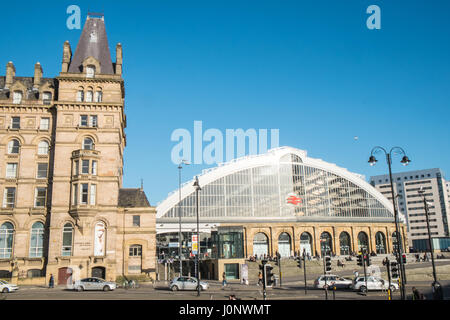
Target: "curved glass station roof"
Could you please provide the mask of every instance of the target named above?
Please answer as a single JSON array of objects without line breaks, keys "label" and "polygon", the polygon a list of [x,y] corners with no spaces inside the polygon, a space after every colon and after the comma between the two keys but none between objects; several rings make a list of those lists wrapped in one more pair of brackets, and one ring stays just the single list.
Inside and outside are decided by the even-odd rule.
[{"label": "curved glass station roof", "polygon": [[[387,199],[360,176],[337,166],[318,159],[308,158],[305,151],[287,147],[268,150],[266,154],[240,158],[206,171],[198,177],[201,189],[199,193],[199,216],[202,221],[233,222],[247,221],[251,222],[262,221],[340,221],[359,220],[386,221],[393,222],[393,214],[392,205]],[[183,221],[196,219],[196,208],[195,191],[192,180],[181,187],[181,204],[179,200],[179,190],[175,191],[157,207],[157,222],[177,222],[180,211]]]}]

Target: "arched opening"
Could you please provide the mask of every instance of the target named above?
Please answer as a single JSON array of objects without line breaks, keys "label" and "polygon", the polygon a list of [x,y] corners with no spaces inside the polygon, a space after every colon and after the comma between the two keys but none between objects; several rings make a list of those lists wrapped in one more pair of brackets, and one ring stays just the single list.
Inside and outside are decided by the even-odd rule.
[{"label": "arched opening", "polygon": [[63,267],[58,269],[58,285],[71,285],[72,283],[72,277],[73,271],[71,268],[67,267]]},{"label": "arched opening", "polygon": [[35,222],[32,227],[31,230],[30,246],[29,251],[29,257],[33,258],[34,257],[43,257],[43,253],[44,231],[44,224],[41,222]]},{"label": "arched opening", "polygon": [[103,267],[93,267],[92,270],[92,277],[96,277],[98,278],[105,279],[106,275],[106,269]]},{"label": "arched opening", "polygon": [[88,137],[86,137],[85,139],[84,137],[83,144],[83,149],[86,150],[94,150],[94,143],[92,139]]},{"label": "arched opening", "polygon": [[342,231],[339,237],[340,245],[340,254],[343,255],[350,255],[351,253],[351,240],[350,235],[346,232],[344,231],[343,233]]},{"label": "arched opening", "polygon": [[106,228],[105,224],[101,221],[100,221],[95,224],[94,231],[94,256],[105,256],[106,234]]},{"label": "arched opening", "polygon": [[307,232],[303,232],[300,237],[300,255],[307,255],[312,256],[312,239],[311,235]]},{"label": "arched opening", "polygon": [[362,253],[364,252],[368,253],[370,249],[369,247],[369,243],[367,234],[364,232],[359,232],[358,237],[358,251]]},{"label": "arched opening", "polygon": [[379,254],[385,254],[386,252],[386,242],[385,235],[381,232],[377,232],[375,236],[376,244],[376,253]]},{"label": "arched opening", "polygon": [[327,232],[323,232],[320,237],[321,247],[321,255],[329,255],[333,252],[332,249],[332,236]]},{"label": "arched opening", "polygon": [[12,139],[14,140],[9,141],[8,146],[8,154],[18,154],[20,150],[20,144],[19,140],[15,139]]},{"label": "arched opening", "polygon": [[258,257],[259,258],[264,255],[268,255],[269,250],[267,249],[269,248],[268,237],[263,233],[258,233],[254,236],[253,243],[253,255]]},{"label": "arched opening", "polygon": [[11,258],[13,248],[14,228],[13,224],[9,222],[6,222],[1,225],[0,230],[0,258],[4,259],[8,259]]},{"label": "arched opening", "polygon": [[281,257],[290,257],[291,255],[291,238],[289,234],[284,232],[285,233],[281,233],[278,238],[278,253],[279,253]]},{"label": "arched opening", "polygon": [[38,145],[38,155],[47,155],[49,151],[49,143],[47,141],[43,140],[44,141],[40,141]]},{"label": "arched opening", "polygon": [[64,226],[63,231],[63,235],[62,252],[62,256],[71,256],[72,254],[73,233],[73,228],[72,224],[68,223],[67,222]]}]

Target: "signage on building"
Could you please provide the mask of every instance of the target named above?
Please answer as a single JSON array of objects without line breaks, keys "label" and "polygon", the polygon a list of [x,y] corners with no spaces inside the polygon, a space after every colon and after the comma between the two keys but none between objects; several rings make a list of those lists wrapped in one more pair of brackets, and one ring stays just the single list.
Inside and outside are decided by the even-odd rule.
[{"label": "signage on building", "polygon": [[289,193],[286,199],[286,203],[289,205],[298,206],[302,203],[302,199],[295,194],[296,193]]}]

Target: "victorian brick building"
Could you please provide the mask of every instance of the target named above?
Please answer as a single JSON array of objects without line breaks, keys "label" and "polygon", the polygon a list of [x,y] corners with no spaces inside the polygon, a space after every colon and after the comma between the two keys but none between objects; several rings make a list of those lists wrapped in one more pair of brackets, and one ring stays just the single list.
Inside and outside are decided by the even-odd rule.
[{"label": "victorian brick building", "polygon": [[0,192],[2,196],[0,212],[0,278],[11,278],[20,282],[44,281],[52,273],[58,283],[63,284],[86,276],[97,276],[112,280],[121,275],[152,273],[155,267],[155,208],[151,207],[142,189],[122,189],[123,155],[126,144],[124,102],[125,93],[122,75],[122,47],[120,43],[116,45],[116,61],[112,63],[103,17],[88,17],[74,55],[67,40],[63,46],[62,68],[58,77],[44,78],[41,64],[36,63],[33,77],[18,77],[12,61],[6,65],[6,77],[0,77]]}]

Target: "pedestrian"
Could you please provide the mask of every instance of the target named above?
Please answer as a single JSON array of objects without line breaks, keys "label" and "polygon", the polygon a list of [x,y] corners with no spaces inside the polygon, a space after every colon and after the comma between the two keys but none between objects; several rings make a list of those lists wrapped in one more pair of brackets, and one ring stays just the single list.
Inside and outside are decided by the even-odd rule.
[{"label": "pedestrian", "polygon": [[258,281],[257,285],[259,286],[261,284],[262,286],[263,282],[263,276],[261,270],[258,275]]},{"label": "pedestrian", "polygon": [[54,279],[53,274],[50,274],[49,284],[49,288],[54,288]]},{"label": "pedestrian", "polygon": [[355,270],[353,274],[354,274],[355,280],[357,278],[359,274],[358,271]]},{"label": "pedestrian", "polygon": [[224,288],[227,284],[226,278],[226,274],[227,273],[223,272],[222,277],[222,285]]},{"label": "pedestrian", "polygon": [[413,292],[412,299],[415,300],[422,300],[422,296],[423,296],[418,290],[416,287],[412,287],[412,294]]}]

